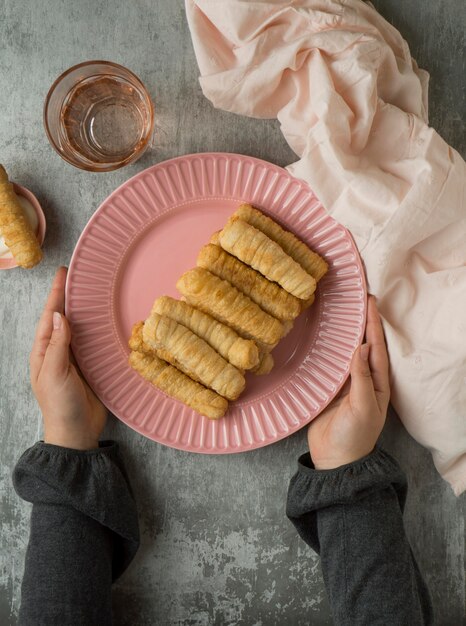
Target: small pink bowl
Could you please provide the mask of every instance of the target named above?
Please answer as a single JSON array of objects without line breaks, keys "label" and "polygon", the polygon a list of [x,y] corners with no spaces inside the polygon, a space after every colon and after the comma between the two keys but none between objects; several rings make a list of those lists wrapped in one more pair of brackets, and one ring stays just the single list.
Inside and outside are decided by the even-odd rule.
[{"label": "small pink bowl", "polygon": [[[39,202],[32,192],[18,184],[13,183],[13,187],[16,194],[24,197],[31,203],[38,217],[38,224],[36,232],[36,235],[40,245],[42,245],[45,237],[46,227],[46,220],[43,211]],[[12,269],[18,266],[14,258],[0,258],[0,270]]]}]

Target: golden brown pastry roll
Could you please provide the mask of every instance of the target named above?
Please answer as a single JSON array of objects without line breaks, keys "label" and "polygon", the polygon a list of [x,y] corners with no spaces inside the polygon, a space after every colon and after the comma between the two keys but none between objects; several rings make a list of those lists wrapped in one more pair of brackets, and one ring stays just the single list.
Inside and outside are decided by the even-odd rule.
[{"label": "golden brown pastry roll", "polygon": [[154,355],[146,355],[136,351],[131,351],[129,359],[129,363],[133,369],[166,394],[182,402],[201,414],[211,419],[218,419],[224,416],[228,407],[227,400],[215,392],[194,381],[183,373]]},{"label": "golden brown pastry roll", "polygon": [[143,338],[143,330],[144,322],[140,321],[133,325],[131,335],[128,342],[129,347],[132,351],[136,351],[145,354],[154,354],[154,350],[145,344]]},{"label": "golden brown pastry roll", "polygon": [[302,301],[301,309],[304,310],[308,308],[314,303],[315,299],[315,294],[312,294],[312,295],[309,299]]},{"label": "golden brown pastry roll", "polygon": [[29,269],[36,265],[42,260],[43,254],[39,244],[30,224],[17,197],[12,184],[9,180],[6,172],[2,165],[0,165],[0,233],[4,240],[6,245],[10,250],[17,264],[21,267]]},{"label": "golden brown pastry roll", "polygon": [[183,325],[168,317],[152,313],[143,326],[143,338],[145,343],[154,349],[164,351],[166,355],[170,354],[177,367],[206,386],[211,388],[221,395],[231,400],[236,399],[245,388],[245,379],[242,373],[219,354],[205,341]]},{"label": "golden brown pastry roll", "polygon": [[216,231],[211,237],[209,243],[215,245],[220,246],[220,232],[222,231]]},{"label": "golden brown pastry roll", "polygon": [[[144,322],[139,322],[133,325],[131,337],[130,338],[128,344],[131,350],[150,356],[158,357],[160,359],[180,369],[179,363],[176,360],[171,353],[166,350],[152,348],[145,343],[143,337],[143,332]],[[199,382],[198,378],[193,373],[189,372],[190,378]]]},{"label": "golden brown pastry roll", "polygon": [[313,276],[317,282],[324,276],[328,269],[328,265],[324,259],[319,255],[311,250],[306,244],[301,241],[292,233],[284,229],[273,220],[255,208],[248,204],[242,204],[237,210],[234,215],[245,221],[261,231],[280,246],[291,258],[301,265],[304,270]]},{"label": "golden brown pastry roll", "polygon": [[312,295],[316,287],[316,280],[309,274],[295,261],[275,242],[262,232],[241,219],[234,217],[227,224],[219,235],[222,248],[259,272],[269,280],[277,282],[284,289],[298,298],[305,300]]},{"label": "golden brown pastry roll", "polygon": [[256,271],[225,251],[217,245],[209,244],[201,248],[197,261],[197,265],[206,269],[217,276],[229,282],[246,295],[266,312],[282,321],[296,318],[301,310],[301,301],[286,291],[277,284],[269,281]]},{"label": "golden brown pastry roll", "polygon": [[291,320],[284,323],[284,332],[283,337],[286,337],[292,329],[294,325],[294,321]]},{"label": "golden brown pastry roll", "polygon": [[201,384],[202,384],[202,380],[193,372],[189,371],[185,368],[180,363],[173,355],[173,354],[166,349],[160,348],[155,351],[156,356],[166,362],[170,364],[187,375],[191,379]]},{"label": "golden brown pastry roll", "polygon": [[186,272],[177,282],[177,288],[190,304],[208,313],[223,323],[232,327],[241,335],[272,348],[277,344],[283,333],[283,327],[281,322],[264,311],[248,297],[242,293],[228,282],[219,278],[203,268],[197,267]]},{"label": "golden brown pastry roll", "polygon": [[273,369],[274,363],[273,355],[269,352],[261,352],[259,364],[251,371],[256,375],[264,375],[269,373]]},{"label": "golden brown pastry roll", "polygon": [[189,329],[205,341],[224,358],[237,368],[243,370],[251,369],[259,363],[259,352],[257,346],[252,340],[244,339],[237,334],[233,329],[187,303],[167,296],[162,296],[155,301],[152,312],[169,317]]}]

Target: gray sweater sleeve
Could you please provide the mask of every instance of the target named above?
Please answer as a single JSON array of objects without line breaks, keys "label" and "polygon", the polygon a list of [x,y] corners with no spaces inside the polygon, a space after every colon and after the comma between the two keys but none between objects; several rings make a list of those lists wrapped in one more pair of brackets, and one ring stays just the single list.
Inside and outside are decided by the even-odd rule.
[{"label": "gray sweater sleeve", "polygon": [[25,563],[19,621],[22,626],[78,626],[111,625],[111,583],[123,573],[135,555],[139,544],[139,533],[136,507],[125,469],[116,444],[110,441],[101,443],[98,450],[78,451],[39,442],[23,454],[13,471],[13,482],[18,495],[32,503],[30,534]]},{"label": "gray sweater sleeve", "polygon": [[324,581],[330,601],[334,622],[338,626],[421,626],[433,624],[432,609],[429,594],[421,575],[404,531],[402,515],[407,489],[405,476],[394,459],[377,447],[373,453],[356,462],[333,470],[319,471],[314,469],[309,453],[300,457],[297,472],[291,481],[288,494],[287,514],[302,538],[320,555]]}]

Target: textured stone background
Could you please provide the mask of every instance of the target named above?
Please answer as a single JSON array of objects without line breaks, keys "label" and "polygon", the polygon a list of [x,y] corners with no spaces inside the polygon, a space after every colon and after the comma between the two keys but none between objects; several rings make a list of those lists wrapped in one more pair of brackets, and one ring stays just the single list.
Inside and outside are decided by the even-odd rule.
[{"label": "textured stone background", "polygon": [[[11,486],[10,473],[20,452],[40,437],[40,416],[29,387],[27,360],[35,324],[57,265],[67,264],[82,228],[103,199],[124,180],[153,163],[184,153],[213,150],[246,153],[283,165],[295,160],[274,122],[251,120],[214,110],[201,93],[182,0],[114,0],[110,2],[83,0],[0,0],[0,161],[5,163],[13,179],[33,190],[42,202],[48,221],[44,263],[32,272],[1,272],[0,423],[0,479],[1,515],[0,554],[0,624],[15,625],[20,598],[20,585],[31,507],[17,498]],[[285,494],[298,454],[305,450],[305,431],[265,449],[240,455],[213,457],[193,455],[165,448],[138,435],[111,418],[107,433],[122,444],[141,509],[142,547],[134,563],[115,588],[116,625],[283,625],[332,624],[318,560],[296,536],[284,516]],[[156,103],[157,147],[136,164],[115,173],[90,174],[73,168],[61,160],[48,145],[42,125],[42,105],[49,85],[66,67],[91,58],[110,59],[132,68],[147,84]],[[407,531],[431,590],[439,626],[458,626],[464,622],[464,500],[458,500],[435,472],[429,454],[409,437],[394,414],[390,416],[383,437],[383,445],[398,458],[409,477],[410,491],[405,518]],[[374,5],[404,34],[417,61],[431,73],[430,108],[431,124],[465,156],[465,40],[466,4],[455,0],[377,0]]]}]

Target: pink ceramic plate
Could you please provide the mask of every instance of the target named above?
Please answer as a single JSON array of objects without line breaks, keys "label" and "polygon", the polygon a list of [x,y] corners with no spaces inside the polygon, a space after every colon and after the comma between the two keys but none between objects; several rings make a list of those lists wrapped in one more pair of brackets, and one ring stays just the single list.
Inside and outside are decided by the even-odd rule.
[{"label": "pink ceramic plate", "polygon": [[[72,326],[74,354],[86,379],[107,407],[126,424],[155,441],[184,450],[207,453],[241,452],[267,445],[291,434],[309,422],[333,399],[347,378],[351,356],[363,336],[365,321],[366,293],[363,269],[355,246],[348,232],[327,215],[307,184],[294,178],[282,168],[257,159],[233,154],[213,153],[184,156],[151,167],[132,178],[110,195],[87,224],[75,249],[69,270],[66,297],[66,311]],[[319,284],[315,304],[297,320],[292,331],[273,352],[276,366],[268,376],[247,375],[247,389],[239,400],[231,404],[227,416],[217,421],[211,421],[159,391],[129,367],[127,341],[133,323],[146,318],[156,297],[163,294],[178,296],[174,285],[182,273],[195,265],[197,253],[214,231],[220,229],[241,201],[246,201],[262,209],[295,233],[328,261],[330,270]]]}]

